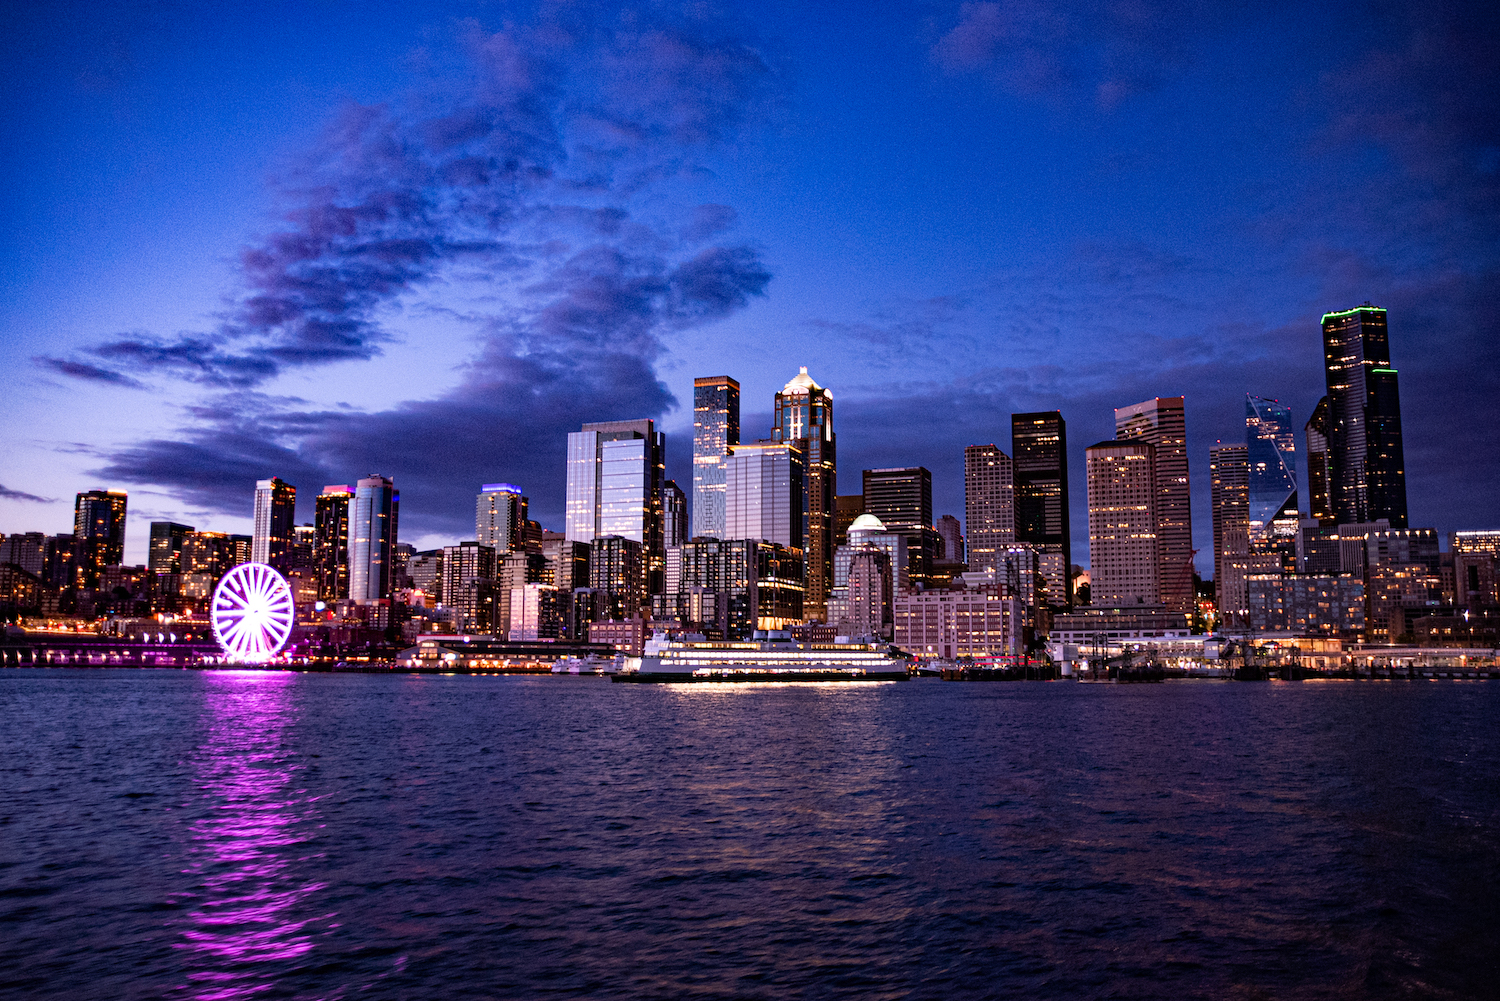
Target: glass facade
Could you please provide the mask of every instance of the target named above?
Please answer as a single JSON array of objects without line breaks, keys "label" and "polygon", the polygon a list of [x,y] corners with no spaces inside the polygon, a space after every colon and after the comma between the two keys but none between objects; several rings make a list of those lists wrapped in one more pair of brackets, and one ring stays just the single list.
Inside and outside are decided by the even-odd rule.
[{"label": "glass facade", "polygon": [[1273,535],[1291,537],[1296,535],[1298,515],[1298,481],[1295,445],[1296,435],[1291,410],[1277,401],[1246,394],[1246,439],[1248,470],[1248,529],[1251,543],[1264,543]]},{"label": "glass facade", "polygon": [[1243,575],[1236,577],[1238,587],[1229,585],[1228,564],[1233,558],[1245,556],[1249,551],[1249,463],[1247,446],[1219,444],[1210,449],[1211,498],[1214,540],[1215,588],[1216,605],[1222,613],[1244,609]]},{"label": "glass facade", "polygon": [[1335,525],[1331,492],[1331,473],[1329,465],[1330,408],[1327,396],[1320,400],[1305,427],[1306,452],[1307,456],[1308,516],[1323,524]]},{"label": "glass facade", "polygon": [[660,593],[664,563],[664,530],[663,503],[665,435],[655,432],[652,419],[584,424],[582,431],[569,433],[564,536],[570,541],[590,543],[597,538],[614,535],[642,545],[648,593]]},{"label": "glass facade", "polygon": [[1015,506],[1015,541],[1032,544],[1042,555],[1048,603],[1056,607],[1072,605],[1070,517],[1066,433],[1066,424],[1059,411],[1012,414],[1012,445]]},{"label": "glass facade", "polygon": [[275,477],[257,482],[255,494],[251,558],[253,562],[266,563],[284,572],[288,568],[288,560],[293,544],[296,488]]},{"label": "glass facade", "polygon": [[752,445],[741,445],[725,460],[724,533],[731,539],[759,539],[802,550],[803,545],[804,479],[803,454],[794,442],[763,442]]},{"label": "glass facade", "polygon": [[[1185,402],[1183,397],[1153,399],[1115,411],[1117,440],[1140,439],[1152,445],[1156,485],[1156,535],[1159,563],[1159,600],[1174,611],[1189,611],[1194,601],[1191,496],[1185,426]],[[1097,579],[1094,586],[1094,602],[1098,603]]]},{"label": "glass facade", "polygon": [[1338,523],[1361,523],[1386,518],[1395,529],[1407,526],[1407,507],[1397,374],[1390,361],[1386,310],[1366,304],[1351,310],[1325,314],[1322,321],[1328,408],[1328,466],[1333,514]]},{"label": "glass facade", "polygon": [[517,485],[503,483],[483,484],[476,500],[476,521],[475,542],[489,546],[501,554],[524,546],[525,526],[528,513],[528,502]]},{"label": "glass facade", "polygon": [[349,577],[349,597],[359,603],[388,598],[390,593],[393,549],[396,542],[399,498],[390,479],[380,476],[371,476],[358,481],[351,505],[348,533]]},{"label": "glass facade", "polygon": [[740,388],[737,381],[727,376],[694,379],[694,460],[692,490],[691,537],[723,538],[725,534],[724,520],[725,458],[740,441]]},{"label": "glass facade", "polygon": [[836,435],[833,429],[831,392],[815,383],[804,366],[775,398],[772,440],[795,443],[804,455],[804,493],[802,533],[806,574],[804,610],[808,619],[822,621],[826,615],[826,602],[832,586],[832,561],[834,550],[834,514],[836,506]]}]

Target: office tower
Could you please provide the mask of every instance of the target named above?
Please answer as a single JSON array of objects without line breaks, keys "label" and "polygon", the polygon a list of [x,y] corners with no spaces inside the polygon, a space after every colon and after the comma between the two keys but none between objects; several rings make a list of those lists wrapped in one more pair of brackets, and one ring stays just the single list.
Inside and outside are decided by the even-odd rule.
[{"label": "office tower", "polygon": [[871,470],[863,470],[864,512],[879,519],[887,531],[914,531],[932,527],[931,472],[923,467],[909,467]]},{"label": "office tower", "polygon": [[876,549],[860,549],[851,555],[845,587],[844,607],[846,611],[839,624],[852,636],[886,638],[891,637],[893,590],[889,553]]},{"label": "office tower", "polygon": [[1238,578],[1240,586],[1238,590],[1230,584],[1226,576],[1231,558],[1246,556],[1249,551],[1249,451],[1246,445],[1218,444],[1210,448],[1211,501],[1213,525],[1216,605],[1222,613],[1231,608],[1238,610],[1245,607],[1242,576]]},{"label": "office tower", "polygon": [[953,515],[943,515],[936,523],[935,528],[944,545],[943,561],[952,564],[962,564],[966,562],[966,547],[961,523]]},{"label": "office tower", "polygon": [[[1155,533],[1160,568],[1158,574],[1158,601],[1175,611],[1190,612],[1194,599],[1193,556],[1189,465],[1186,447],[1184,398],[1158,398],[1115,410],[1117,440],[1142,440],[1151,445],[1156,487],[1155,509],[1157,521]],[[1093,593],[1094,603],[1100,603],[1097,581]]]},{"label": "office tower", "polygon": [[694,378],[694,460],[692,487],[692,520],[690,537],[725,538],[723,496],[725,485],[723,461],[740,441],[740,388],[737,381],[727,376]]},{"label": "office tower", "polygon": [[43,577],[46,559],[47,541],[45,534],[40,532],[16,533],[4,538],[0,546],[0,564],[8,563],[16,566],[39,579]]},{"label": "office tower", "polygon": [[390,593],[393,547],[397,541],[399,498],[391,479],[373,474],[358,481],[350,507],[348,533],[349,598],[357,603],[366,603],[388,598]]},{"label": "office tower", "polygon": [[148,553],[148,569],[153,573],[161,574],[172,573],[181,573],[181,558],[184,541],[187,535],[195,531],[194,527],[168,522],[156,521],[150,523],[150,537]]},{"label": "office tower", "polygon": [[663,515],[663,547],[670,547],[683,544],[689,540],[688,530],[689,522],[686,496],[674,480],[666,480],[663,485],[661,502]]},{"label": "office tower", "polygon": [[285,557],[292,546],[296,488],[276,477],[256,482],[251,561],[269,564],[280,570],[286,570]]},{"label": "office tower", "polygon": [[1086,450],[1092,604],[1096,606],[1117,607],[1158,604],[1161,600],[1159,579],[1163,562],[1159,558],[1157,533],[1161,478],[1155,469],[1154,448],[1146,439],[1101,442]]},{"label": "office tower", "polygon": [[1450,547],[1454,568],[1454,604],[1466,608],[1500,605],[1500,531],[1469,530],[1453,532],[1450,537]]},{"label": "office tower", "polygon": [[1274,536],[1295,537],[1299,511],[1297,489],[1298,485],[1294,425],[1290,409],[1274,400],[1246,394],[1246,435],[1248,470],[1248,520],[1251,543],[1264,543]]},{"label": "office tower", "polygon": [[549,584],[531,583],[511,590],[509,599],[510,621],[507,637],[510,642],[531,642],[561,639],[566,631],[568,615],[568,599],[572,596]]},{"label": "office tower", "polygon": [[835,514],[834,521],[835,547],[848,544],[848,528],[860,515],[864,514],[864,501],[863,494],[856,495],[840,495],[835,497]]},{"label": "office tower", "polygon": [[1325,314],[1322,322],[1328,409],[1328,464],[1333,514],[1338,523],[1370,522],[1386,518],[1394,529],[1407,526],[1407,504],[1397,374],[1390,361],[1386,310],[1366,304],[1350,310]]},{"label": "office tower", "polygon": [[756,629],[782,629],[803,619],[804,567],[801,551],[771,542],[752,540],[722,540],[701,538],[670,550],[668,556],[670,588],[652,599],[653,618],[678,620],[687,628],[724,639],[749,640]]},{"label": "office tower", "polygon": [[234,561],[233,565],[239,565],[251,561],[251,555],[253,540],[251,536],[231,534],[228,537]]},{"label": "office tower", "polygon": [[1066,424],[1059,411],[1012,414],[1012,453],[1014,492],[1014,542],[1030,544],[1038,551],[1048,605],[1066,607],[1073,603],[1071,568],[1071,540],[1066,431]]},{"label": "office tower", "polygon": [[637,542],[642,548],[646,585],[652,594],[660,590],[664,553],[661,498],[664,475],[665,435],[655,432],[652,419],[591,423],[568,435],[565,536],[571,541],[590,543],[600,537],[617,536]]},{"label": "office tower", "polygon": [[518,486],[505,483],[483,484],[476,503],[476,542],[490,546],[498,554],[524,547],[529,504]]},{"label": "office tower", "polygon": [[765,441],[749,445],[741,444],[724,461],[724,530],[728,539],[757,539],[799,549],[803,547],[805,469],[803,453],[794,441]]},{"label": "office tower", "polygon": [[181,573],[185,575],[203,575],[209,578],[209,587],[231,569],[242,562],[234,537],[221,533],[209,531],[193,531],[184,536],[180,559]]},{"label": "office tower", "polygon": [[495,608],[496,552],[493,546],[475,541],[467,541],[442,548],[441,577],[442,604],[459,612],[459,631],[467,633],[491,632],[496,622]]},{"label": "office tower", "polygon": [[1015,538],[1013,467],[1012,459],[993,444],[969,446],[965,448],[965,499],[967,544],[970,571],[995,570],[998,553]]},{"label": "office tower", "polygon": [[1309,497],[1309,517],[1324,525],[1336,526],[1331,488],[1332,478],[1329,460],[1330,407],[1326,396],[1319,401],[1305,427]]},{"label": "office tower", "polygon": [[544,582],[552,584],[566,594],[578,588],[589,587],[589,544],[568,541],[563,534],[547,532],[541,544],[540,551],[546,562],[547,572]]},{"label": "office tower", "polygon": [[806,575],[804,609],[808,620],[823,621],[828,593],[832,586],[832,562],[834,547],[834,517],[836,490],[836,435],[833,428],[833,410],[830,392],[814,382],[803,367],[776,395],[772,440],[795,443],[802,453],[804,465],[804,501],[802,535]]},{"label": "office tower", "polygon": [[85,541],[73,534],[60,534],[47,538],[44,559],[43,584],[61,589],[74,589],[84,587],[87,570],[85,556]]},{"label": "office tower", "polygon": [[76,494],[74,535],[81,543],[82,587],[96,587],[102,567],[122,564],[123,558],[127,509],[127,495],[125,491],[95,490]]},{"label": "office tower", "polygon": [[411,583],[411,587],[422,592],[428,600],[429,605],[442,603],[442,581],[443,551],[439,549],[419,552],[411,556],[407,563],[407,576]]},{"label": "office tower", "polygon": [[590,543],[590,588],[596,593],[599,604],[597,614],[600,619],[617,620],[641,618],[647,599],[645,580],[645,549],[639,541],[617,535],[595,537]]},{"label": "office tower", "polygon": [[316,500],[314,529],[315,537],[313,558],[319,598],[327,602],[349,598],[349,532],[350,504],[354,497],[354,487],[350,485],[326,485]]}]

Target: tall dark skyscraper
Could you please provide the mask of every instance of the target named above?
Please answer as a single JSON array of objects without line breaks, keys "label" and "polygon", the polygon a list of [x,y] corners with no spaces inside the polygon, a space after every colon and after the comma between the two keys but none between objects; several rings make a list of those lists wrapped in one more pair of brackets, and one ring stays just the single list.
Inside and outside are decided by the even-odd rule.
[{"label": "tall dark skyscraper", "polygon": [[975,571],[994,571],[999,569],[1003,561],[1001,555],[1015,540],[1014,466],[1011,458],[994,444],[969,445],[965,449],[965,510],[969,568]]},{"label": "tall dark skyscraper", "polygon": [[399,496],[389,478],[373,474],[358,481],[350,507],[348,539],[349,567],[349,598],[360,603],[372,602],[390,597],[393,563],[393,550],[398,538]]},{"label": "tall dark skyscraper", "polygon": [[1308,504],[1310,517],[1325,525],[1335,524],[1331,488],[1332,479],[1329,460],[1330,407],[1326,396],[1320,400],[1305,427],[1309,495]]},{"label": "tall dark skyscraper", "polygon": [[806,618],[821,621],[826,617],[827,596],[833,585],[834,517],[836,502],[836,436],[833,425],[831,393],[810,378],[803,366],[776,396],[771,440],[795,443],[802,454],[804,479],[803,541],[806,579],[803,609]]},{"label": "tall dark skyscraper", "polygon": [[148,554],[148,568],[152,573],[163,574],[181,573],[181,554],[186,537],[195,531],[194,527],[169,522],[153,521],[150,525],[150,536]]},{"label": "tall dark skyscraper", "polygon": [[326,601],[341,600],[349,597],[349,550],[348,546],[350,507],[355,488],[351,485],[327,485],[316,499],[315,518],[314,566],[319,598]]},{"label": "tall dark skyscraper", "polygon": [[100,570],[106,566],[120,565],[123,561],[127,508],[127,495],[125,491],[105,490],[94,490],[76,494],[74,535],[81,545],[80,562],[84,587],[94,587],[97,583]]},{"label": "tall dark skyscraper", "polygon": [[286,570],[287,557],[293,545],[296,487],[274,477],[256,482],[252,542],[252,561],[269,564],[279,570]]},{"label": "tall dark skyscraper", "polygon": [[873,515],[881,521],[887,532],[913,532],[932,527],[931,472],[924,467],[863,470],[864,513]]},{"label": "tall dark skyscraper", "polygon": [[728,376],[694,378],[694,460],[692,488],[691,537],[724,538],[724,496],[725,482],[724,459],[740,441],[740,387],[737,381]]},{"label": "tall dark skyscraper", "polygon": [[1059,411],[1012,414],[1012,451],[1015,503],[1015,541],[1033,545],[1039,553],[1047,601],[1054,606],[1072,605],[1071,554],[1066,425]]},{"label": "tall dark skyscraper", "polygon": [[681,545],[689,541],[688,528],[688,509],[686,497],[675,480],[664,480],[662,490],[663,532],[664,546],[668,548]]},{"label": "tall dark skyscraper", "polygon": [[1139,439],[1153,446],[1153,466],[1156,483],[1156,545],[1160,564],[1159,583],[1160,601],[1174,611],[1190,611],[1193,601],[1193,557],[1188,455],[1186,448],[1184,397],[1158,398],[1115,410],[1117,440]]},{"label": "tall dark skyscraper", "polygon": [[1384,518],[1395,528],[1407,528],[1408,518],[1397,372],[1391,365],[1386,310],[1367,303],[1353,309],[1325,314],[1322,323],[1329,421],[1328,438],[1328,464],[1333,514],[1338,523],[1365,523]]}]

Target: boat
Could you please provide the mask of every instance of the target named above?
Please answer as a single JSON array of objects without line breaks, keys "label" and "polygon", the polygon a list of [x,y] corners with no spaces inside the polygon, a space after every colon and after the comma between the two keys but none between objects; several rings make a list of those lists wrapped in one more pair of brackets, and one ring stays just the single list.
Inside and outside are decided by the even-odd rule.
[{"label": "boat", "polygon": [[659,631],[645,643],[641,657],[627,657],[622,668],[611,679],[619,683],[767,682],[842,682],[907,680],[909,661],[887,645],[855,642],[807,643],[797,641],[782,630],[756,631],[750,641],[718,641],[671,639]]},{"label": "boat", "polygon": [[610,658],[602,657],[596,654],[590,654],[584,658],[568,657],[558,660],[551,668],[551,674],[567,674],[576,675],[585,674],[612,675],[618,672],[623,661],[623,654]]}]

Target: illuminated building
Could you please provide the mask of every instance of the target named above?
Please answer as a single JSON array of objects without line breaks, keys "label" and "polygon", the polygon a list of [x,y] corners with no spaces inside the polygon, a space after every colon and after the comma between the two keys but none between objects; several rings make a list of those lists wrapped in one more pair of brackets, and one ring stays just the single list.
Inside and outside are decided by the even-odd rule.
[{"label": "illuminated building", "polygon": [[1014,542],[1031,544],[1038,552],[1045,584],[1047,603],[1054,607],[1071,607],[1073,600],[1071,573],[1071,540],[1066,425],[1059,411],[1012,414],[1012,454],[1014,489]]},{"label": "illuminated building", "polygon": [[782,629],[803,619],[804,565],[801,551],[772,542],[754,539],[724,540],[701,538],[668,551],[665,592],[652,598],[652,618],[679,621],[687,628],[723,639],[748,640],[756,629]]},{"label": "illuminated building", "polygon": [[[725,538],[724,503],[725,475],[723,461],[740,441],[740,388],[737,381],[727,376],[698,378],[694,379],[694,433],[691,537]],[[667,545],[681,544],[685,539]]]},{"label": "illuminated building", "polygon": [[589,562],[590,588],[596,592],[599,607],[597,613],[600,619],[617,620],[641,618],[648,597],[645,583],[644,548],[638,540],[617,535],[606,535],[591,540]]},{"label": "illuminated building", "polygon": [[661,500],[664,472],[665,435],[655,432],[653,420],[640,420],[584,424],[581,431],[568,434],[565,524],[565,535],[569,541],[592,543],[595,539],[613,536],[631,540],[641,547],[646,593],[660,591],[664,553],[663,523]]},{"label": "illuminated building", "polygon": [[1450,549],[1453,559],[1455,579],[1455,604],[1466,608],[1500,605],[1500,531],[1454,531],[1450,537]]},{"label": "illuminated building", "polygon": [[1015,656],[1022,652],[1022,623],[1021,602],[1015,596],[1002,594],[991,586],[974,589],[913,592],[893,597],[894,644],[899,648],[922,657],[937,658]]},{"label": "illuminated building", "polygon": [[85,587],[94,587],[104,566],[120,565],[123,561],[127,511],[127,495],[125,491],[107,490],[94,490],[76,494],[74,534],[82,546],[80,557],[82,571],[81,584]]},{"label": "illuminated building", "polygon": [[350,504],[354,496],[354,487],[347,485],[327,485],[316,499],[314,530],[314,546],[313,559],[319,597],[326,602],[349,598],[349,528]]},{"label": "illuminated building", "polygon": [[496,552],[492,546],[471,540],[441,549],[441,584],[442,604],[459,613],[458,631],[466,633],[492,632],[497,623],[495,606]]},{"label": "illuminated building", "polygon": [[524,546],[528,513],[528,499],[522,495],[520,487],[505,483],[483,484],[476,500],[476,542],[490,547],[499,555]]},{"label": "illuminated building", "polygon": [[768,441],[735,447],[734,454],[725,458],[723,468],[725,482],[723,496],[725,537],[732,539],[759,539],[798,549],[802,549],[804,520],[804,455],[794,441]]},{"label": "illuminated building", "polygon": [[349,598],[358,604],[378,601],[389,597],[393,566],[393,548],[397,540],[399,509],[399,497],[391,479],[376,474],[358,480],[350,507],[348,534],[349,582]]},{"label": "illuminated building", "polygon": [[[1115,410],[1116,440],[1143,440],[1151,445],[1155,480],[1155,540],[1159,563],[1157,600],[1174,610],[1189,611],[1194,601],[1193,558],[1189,465],[1186,447],[1184,398],[1157,398]],[[1100,589],[1097,575],[1093,584],[1093,601],[1100,604]]]},{"label": "illuminated building", "polygon": [[0,564],[10,564],[20,568],[39,580],[43,577],[46,559],[47,539],[44,533],[38,532],[14,533],[0,541]]},{"label": "illuminated building", "polygon": [[832,558],[834,550],[834,514],[836,503],[836,435],[834,431],[831,393],[809,377],[803,366],[775,397],[772,440],[793,443],[802,452],[804,467],[804,501],[801,537],[805,561],[806,581],[803,606],[807,619],[821,621],[826,617],[826,601],[832,585]]},{"label": "illuminated building", "polygon": [[1298,484],[1295,444],[1295,428],[1290,409],[1274,400],[1246,394],[1246,434],[1248,473],[1247,493],[1249,537],[1252,545],[1269,543],[1274,538],[1292,539],[1296,535],[1299,516],[1297,488]]},{"label": "illuminated building", "polygon": [[1330,409],[1327,396],[1320,400],[1305,427],[1305,435],[1307,458],[1307,473],[1309,489],[1309,517],[1325,525],[1336,525],[1331,492],[1332,475],[1329,464]]},{"label": "illuminated building", "polygon": [[951,564],[965,564],[967,557],[966,541],[962,531],[962,524],[953,515],[943,515],[934,526],[939,536],[943,541],[943,562]]},{"label": "illuminated building", "polygon": [[1146,440],[1105,441],[1086,449],[1086,459],[1092,605],[1106,607],[1160,604],[1160,574],[1163,561],[1159,558],[1157,509],[1160,480],[1154,466],[1154,447]]},{"label": "illuminated building", "polygon": [[1397,372],[1391,365],[1386,310],[1366,304],[1355,309],[1324,314],[1322,322],[1328,413],[1327,445],[1329,486],[1333,517],[1341,524],[1388,520],[1393,528],[1405,528],[1408,518]]},{"label": "illuminated building", "polygon": [[1246,445],[1230,444],[1217,444],[1210,449],[1211,502],[1213,523],[1215,591],[1216,605],[1223,616],[1246,608],[1242,574],[1237,579],[1238,587],[1230,584],[1227,575],[1229,560],[1249,554],[1249,451]]},{"label": "illuminated building", "polygon": [[999,552],[1015,539],[1013,467],[1011,458],[993,444],[966,446],[964,471],[966,527],[969,570],[976,571],[996,569]]},{"label": "illuminated building", "polygon": [[293,544],[296,488],[274,477],[256,482],[251,555],[251,562],[265,563],[283,571],[287,569],[286,558]]},{"label": "illuminated building", "polygon": [[689,522],[686,496],[675,480],[666,480],[662,485],[661,503],[663,518],[663,542],[665,548],[689,542],[688,528]]}]

